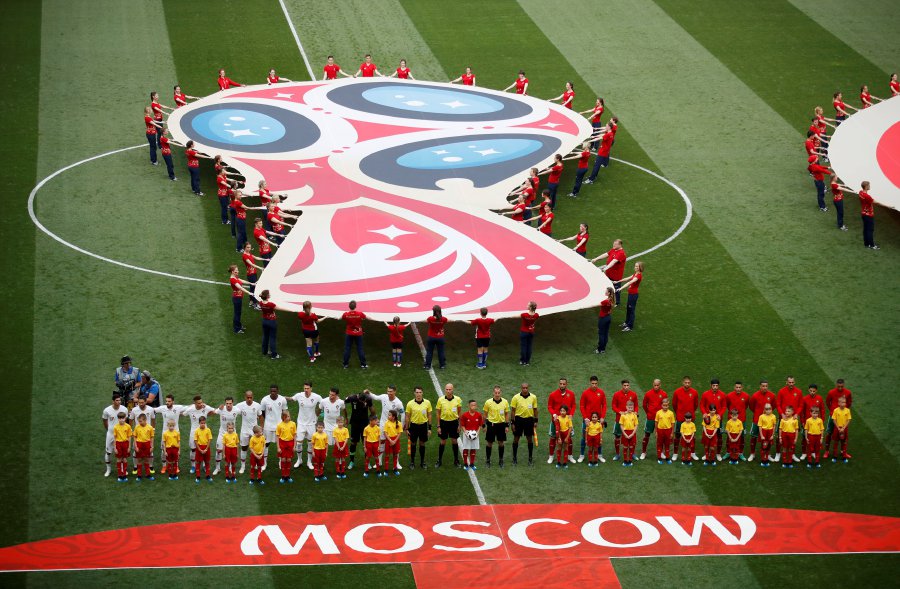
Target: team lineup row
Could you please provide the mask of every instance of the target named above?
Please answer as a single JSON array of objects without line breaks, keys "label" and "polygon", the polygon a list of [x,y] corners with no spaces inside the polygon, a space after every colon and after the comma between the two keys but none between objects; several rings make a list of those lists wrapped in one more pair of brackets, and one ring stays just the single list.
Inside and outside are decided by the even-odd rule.
[{"label": "team lineup row", "polygon": [[[185,415],[191,423],[188,439],[192,474],[211,482],[224,466],[226,482],[235,482],[237,473],[244,474],[249,457],[251,482],[261,482],[272,443],[277,447],[282,482],[292,482],[291,467],[303,464],[304,441],[307,466],[315,471],[315,481],[324,480],[325,459],[331,447],[337,478],[346,478],[346,471],[353,468],[358,443],[364,442],[365,477],[372,468],[381,476],[388,470],[400,475],[400,439],[406,433],[409,468],[426,468],[426,444],[435,429],[439,441],[436,468],[441,466],[449,439],[455,466],[475,470],[481,430],[485,433],[487,467],[492,467],[493,446],[498,445],[498,466],[503,469],[506,437],[512,432],[512,463],[517,466],[520,437],[526,439],[529,467],[533,464],[540,410],[538,400],[526,382],[508,402],[499,385],[483,404],[471,399],[465,406],[452,383],[445,384],[444,393],[433,405],[416,386],[413,399],[403,404],[392,385],[381,395],[367,390],[342,398],[336,386],[323,399],[307,381],[300,392],[286,398],[277,385],[270,385],[269,394],[257,402],[250,390],[238,404],[230,396],[217,408],[206,405],[198,394],[191,405],[176,405],[170,394],[160,406],[159,399],[140,394],[130,411],[118,393],[102,415],[106,438],[106,477],[111,473],[111,457],[115,455],[119,482],[127,480],[127,460],[132,457],[134,474],[152,479],[157,421],[164,425],[159,445],[163,473],[177,480],[181,437],[178,420]],[[760,464],[780,461],[789,469],[795,461],[807,460],[808,468],[819,467],[834,443],[834,460],[848,461],[847,445],[853,395],[840,378],[824,399],[813,384],[805,396],[791,376],[777,394],[770,391],[766,380],[751,396],[740,381],[726,394],[716,378],[701,395],[686,376],[670,398],[657,378],[641,400],[626,379],[612,396],[614,457],[631,467],[636,454],[641,409],[645,417],[640,459],[644,459],[655,432],[657,462],[670,464],[675,456],[688,466],[696,459],[695,438],[699,433],[704,450],[703,464],[714,466],[723,459],[723,445],[731,465],[754,461],[758,442],[761,447]],[[589,467],[606,461],[602,454],[603,435],[606,428],[607,398],[595,375],[578,400],[564,377],[547,397],[546,408],[549,418],[548,463],[561,468],[587,460]],[[581,415],[581,452],[578,458],[572,453],[576,411]],[[215,445],[215,470],[211,472],[213,434],[206,419],[215,413],[220,425]],[[288,401],[298,403],[297,422],[292,421]],[[750,434],[749,455],[745,457],[747,430]],[[375,414],[374,402],[381,405],[381,416]],[[798,436],[802,454],[795,454]],[[699,410],[701,416],[699,429],[695,422]]]}]

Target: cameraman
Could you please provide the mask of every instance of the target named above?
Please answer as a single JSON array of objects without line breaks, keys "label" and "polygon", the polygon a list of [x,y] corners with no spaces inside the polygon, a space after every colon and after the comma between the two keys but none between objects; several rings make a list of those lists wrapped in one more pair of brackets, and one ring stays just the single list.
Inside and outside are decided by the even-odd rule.
[{"label": "cameraman", "polygon": [[147,406],[156,408],[160,406],[161,388],[158,382],[154,379],[149,371],[145,370],[140,373],[140,382],[137,397],[146,399]]},{"label": "cameraman", "polygon": [[140,372],[137,368],[132,366],[132,360],[130,356],[126,355],[121,358],[120,367],[115,370],[114,382],[122,398],[123,403],[127,406],[130,411],[134,404],[134,389],[139,385],[140,379]]}]

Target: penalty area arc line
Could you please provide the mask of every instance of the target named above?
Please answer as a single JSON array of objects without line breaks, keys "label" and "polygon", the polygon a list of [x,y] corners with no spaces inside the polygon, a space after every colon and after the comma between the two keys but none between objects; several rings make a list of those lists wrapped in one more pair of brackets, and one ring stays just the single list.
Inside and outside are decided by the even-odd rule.
[{"label": "penalty area arc line", "polygon": [[78,166],[104,157],[144,147],[147,144],[140,144],[106,152],[75,162],[57,170],[44,178],[31,190],[27,203],[28,213],[35,226],[47,235],[59,243],[84,255],[125,268],[162,276],[207,284],[228,286],[228,283],[159,271],[130,264],[94,253],[67,241],[44,226],[35,214],[34,203],[38,191],[46,184],[59,175]]}]

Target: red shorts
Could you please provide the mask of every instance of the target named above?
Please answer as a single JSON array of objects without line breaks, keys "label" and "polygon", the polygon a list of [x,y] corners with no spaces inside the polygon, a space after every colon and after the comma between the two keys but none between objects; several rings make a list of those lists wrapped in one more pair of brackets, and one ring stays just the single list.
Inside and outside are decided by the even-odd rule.
[{"label": "red shorts", "polygon": [[136,457],[141,458],[150,458],[152,451],[152,441],[141,442],[137,441],[135,443],[135,451]]},{"label": "red shorts", "polygon": [[379,442],[373,442],[365,441],[365,452],[367,456],[375,456],[378,454],[378,450]]},{"label": "red shorts", "polygon": [[765,441],[770,442],[774,439],[774,429],[760,429],[760,438]]},{"label": "red shorts", "polygon": [[285,440],[278,438],[278,456],[281,458],[292,458],[294,450],[295,444],[295,440]]},{"label": "red shorts", "polygon": [[586,438],[586,442],[587,446],[592,447],[599,447],[602,442],[602,434],[597,434],[595,435],[588,435]]},{"label": "red shorts", "polygon": [[349,444],[345,442],[342,450],[336,442],[333,448],[333,457],[337,459],[338,458],[346,458],[349,454]]},{"label": "red shorts", "polygon": [[169,462],[177,462],[179,457],[179,446],[171,446],[166,448],[166,460]]},{"label": "red shorts", "polygon": [[672,428],[657,428],[657,438],[667,440],[671,439],[672,434],[673,430]]},{"label": "red shorts", "polygon": [[261,468],[264,463],[264,457],[258,457],[251,452],[250,457],[250,462],[251,468]]},{"label": "red shorts", "polygon": [[209,446],[207,445],[196,445],[195,452],[195,461],[201,461],[206,462],[210,461],[211,457],[210,453],[208,452]]},{"label": "red shorts", "polygon": [[[636,435],[634,435],[635,431],[633,428],[629,430],[623,430],[622,443],[627,447],[634,447],[636,444]],[[632,437],[625,437],[629,435]]]},{"label": "red shorts", "polygon": [[129,441],[115,441],[115,453],[117,458],[126,458],[129,453]]},{"label": "red shorts", "polygon": [[325,449],[313,449],[313,458],[315,461],[324,462],[326,458],[327,454],[327,448]]},{"label": "red shorts", "polygon": [[227,463],[236,463],[238,456],[238,447],[232,447],[226,446],[224,449],[224,458]]},{"label": "red shorts", "polygon": [[807,439],[808,449],[817,449],[821,447],[822,439],[822,434],[809,434]]}]

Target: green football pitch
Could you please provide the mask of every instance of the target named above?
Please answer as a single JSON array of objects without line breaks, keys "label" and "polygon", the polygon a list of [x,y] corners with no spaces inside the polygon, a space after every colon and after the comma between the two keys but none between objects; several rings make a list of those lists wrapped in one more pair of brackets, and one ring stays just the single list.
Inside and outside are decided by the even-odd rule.
[{"label": "green football pitch", "polygon": [[[476,370],[469,325],[449,326],[447,368],[438,377],[483,402],[498,383],[508,396],[525,380],[543,403],[562,375],[580,392],[595,373],[609,396],[626,377],[642,392],[658,377],[670,393],[688,373],[702,392],[708,379],[743,380],[752,392],[763,377],[777,389],[789,374],[826,392],[841,377],[854,394],[851,461],[814,471],[741,467],[712,469],[663,467],[650,460],[624,470],[615,463],[557,473],[541,461],[533,468],[478,470],[477,478],[487,503],[671,503],[775,507],[900,516],[900,435],[896,426],[900,315],[900,215],[877,207],[876,252],[863,248],[857,202],[848,199],[849,234],[835,230],[832,215],[818,212],[801,150],[813,105],[825,106],[838,88],[850,99],[861,84],[884,97],[890,72],[900,69],[899,8],[889,0],[868,0],[850,5],[833,0],[675,1],[342,0],[330,3],[305,0],[243,1],[8,0],[0,24],[0,140],[5,282],[0,370],[6,419],[0,487],[5,508],[0,527],[4,546],[74,534],[141,525],[262,514],[478,503],[470,478],[456,469],[409,473],[387,484],[355,478],[314,488],[306,471],[293,487],[159,482],[138,486],[103,477],[101,412],[108,403],[118,357],[129,353],[183,403],[197,392],[216,404],[249,388],[260,398],[271,381],[291,393],[311,379],[319,392],[336,385],[345,393],[396,384],[404,402],[418,384],[435,393],[411,346],[402,369],[393,369],[380,325],[367,325],[370,370],[341,370],[342,331],[335,320],[322,324],[322,361],[308,365],[298,323],[284,314],[279,340],[280,362],[259,359],[259,322],[246,318],[247,334],[232,335],[228,288],[134,271],[66,248],[35,228],[26,205],[35,183],[64,167],[95,155],[144,142],[141,115],[151,89],[168,105],[175,82],[193,96],[213,93],[219,67],[240,83],[262,83],[270,66],[294,81],[309,79],[289,23],[293,23],[316,73],[329,53],[350,71],[369,52],[384,72],[404,57],[420,80],[450,80],[472,64],[480,86],[504,89],[525,68],[535,97],[556,97],[570,79],[576,87],[575,109],[588,109],[599,94],[622,124],[612,155],[658,173],[685,190],[695,213],[685,231],[669,244],[643,257],[646,269],[634,332],[613,331],[609,354],[595,356],[596,311],[591,309],[542,318],[531,367],[518,366],[517,322],[503,320],[495,327],[489,370]],[[191,196],[183,156],[176,152],[177,184],[147,164],[143,148],[88,162],[52,178],[36,195],[35,214],[49,231],[93,254],[164,272],[222,282],[235,258],[230,233],[219,223],[211,173],[204,171],[205,199]],[[819,556],[656,558],[613,561],[625,588],[662,582],[696,586],[887,586],[896,584],[897,554]],[[562,196],[554,233],[572,236],[581,222],[591,223],[593,256],[621,237],[630,253],[646,250],[676,232],[686,216],[685,204],[674,189],[642,171],[614,163],[577,201]],[[415,586],[409,565],[362,565],[29,573],[0,576],[2,586],[150,585],[239,586]],[[574,175],[569,169],[559,188],[565,195]]]}]

